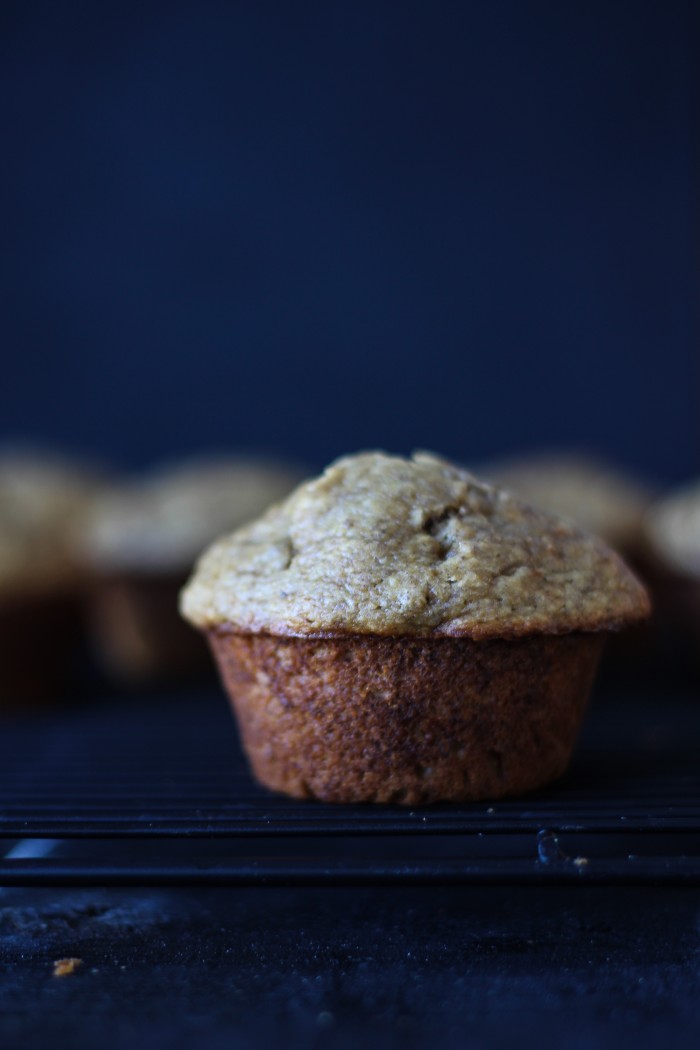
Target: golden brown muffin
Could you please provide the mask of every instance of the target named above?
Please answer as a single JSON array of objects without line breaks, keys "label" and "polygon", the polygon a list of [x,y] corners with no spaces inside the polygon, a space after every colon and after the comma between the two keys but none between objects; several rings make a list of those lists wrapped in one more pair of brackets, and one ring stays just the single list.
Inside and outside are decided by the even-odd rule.
[{"label": "golden brown muffin", "polygon": [[191,459],[182,464],[162,469],[107,493],[94,505],[81,533],[82,556],[93,578],[90,613],[93,637],[103,665],[120,681],[138,683],[191,673],[206,665],[208,655],[200,637],[184,624],[177,611],[178,594],[199,551],[217,535],[260,514],[270,503],[286,495],[301,478],[300,470],[283,464],[224,456]]},{"label": "golden brown muffin", "polygon": [[7,449],[0,454],[0,704],[5,707],[48,699],[64,681],[78,642],[80,633],[80,600],[83,580],[74,548],[75,532],[96,491],[97,482],[94,473],[54,455],[36,450]]},{"label": "golden brown muffin", "polygon": [[420,453],[409,460],[376,452],[342,458],[255,522],[215,543],[203,556],[180,601],[183,615],[207,634],[235,709],[253,770],[261,783],[293,795],[334,801],[421,802],[490,798],[535,788],[562,773],[572,749],[605,634],[648,615],[647,594],[616,554],[572,525],[538,511],[443,460]]}]

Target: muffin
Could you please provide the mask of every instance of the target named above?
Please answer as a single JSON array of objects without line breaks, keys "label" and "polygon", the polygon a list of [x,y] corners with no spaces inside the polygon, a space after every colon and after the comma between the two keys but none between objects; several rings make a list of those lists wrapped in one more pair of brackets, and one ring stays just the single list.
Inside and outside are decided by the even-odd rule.
[{"label": "muffin", "polygon": [[178,595],[200,550],[216,536],[259,515],[270,503],[286,495],[303,475],[297,468],[277,463],[223,456],[193,459],[158,471],[106,493],[92,508],[81,533],[82,558],[92,580],[89,607],[90,629],[101,665],[120,683],[138,685],[191,673],[207,666],[207,653],[200,637],[180,619],[177,608]]},{"label": "muffin", "polygon": [[54,455],[36,450],[7,449],[0,454],[0,704],[3,708],[48,699],[64,685],[80,639],[80,606],[82,576],[75,553],[74,539],[75,531],[91,502],[97,485],[95,475],[90,471]]},{"label": "muffin", "polygon": [[184,616],[207,635],[233,705],[253,772],[262,784],[290,795],[339,802],[399,802],[408,804],[490,798],[532,790],[560,775],[568,763],[605,636],[648,615],[646,591],[615,553],[571,524],[529,506],[437,457],[418,453],[410,460],[378,452],[342,458],[256,521],[213,544],[201,558],[180,602]]},{"label": "muffin", "polygon": [[663,619],[682,643],[690,643],[697,663],[697,643],[700,639],[700,481],[694,481],[667,496],[652,506],[645,519],[645,535],[655,571],[656,589]]},{"label": "muffin", "polygon": [[480,474],[535,506],[573,521],[582,528],[600,537],[629,560],[634,562],[641,552],[644,514],[651,500],[651,491],[639,481],[585,455],[573,453],[543,453],[529,455],[480,466]]}]

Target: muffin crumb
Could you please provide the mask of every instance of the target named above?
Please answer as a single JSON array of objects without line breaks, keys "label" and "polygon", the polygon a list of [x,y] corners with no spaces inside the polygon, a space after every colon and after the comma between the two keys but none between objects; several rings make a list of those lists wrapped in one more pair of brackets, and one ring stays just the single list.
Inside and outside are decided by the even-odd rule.
[{"label": "muffin crumb", "polygon": [[53,977],[61,978],[73,975],[79,967],[83,965],[83,959],[75,957],[69,957],[60,959],[55,961],[53,967]]}]

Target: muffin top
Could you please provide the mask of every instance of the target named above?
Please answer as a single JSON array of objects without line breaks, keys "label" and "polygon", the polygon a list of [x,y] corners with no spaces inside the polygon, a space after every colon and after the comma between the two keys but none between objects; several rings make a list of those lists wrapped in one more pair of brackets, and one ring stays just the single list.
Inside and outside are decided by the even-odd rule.
[{"label": "muffin top", "polygon": [[654,551],[670,568],[683,575],[688,575],[700,578],[700,481],[695,481],[662,500],[650,509],[645,520],[646,535]]},{"label": "muffin top", "polygon": [[287,495],[303,476],[299,469],[283,464],[230,457],[193,458],[177,466],[165,468],[107,492],[94,506],[85,521],[81,536],[83,558],[91,567],[108,572],[187,572],[202,549],[225,530],[235,528],[260,514],[273,502]]},{"label": "muffin top", "polygon": [[224,626],[234,630],[299,636],[344,633],[463,636],[480,639],[587,630],[616,629],[649,613],[645,590],[620,559],[599,540],[473,477],[470,473],[429,454],[415,454],[410,460],[374,451],[340,459],[317,478],[300,485],[285,502],[270,509],[262,518],[215,543],[202,557],[180,603],[184,616],[199,627]]},{"label": "muffin top", "polygon": [[95,474],[88,469],[69,462],[53,454],[34,450],[7,449],[0,453],[0,591],[4,593],[17,591],[52,589],[75,580],[78,574],[73,540],[75,530],[94,496],[98,483]]},{"label": "muffin top", "polygon": [[521,497],[533,505],[571,520],[587,531],[599,536],[615,548],[626,552],[635,550],[640,541],[643,517],[651,497],[649,491],[637,481],[587,456],[572,453],[566,454],[542,453],[482,466],[480,473],[498,485]]}]

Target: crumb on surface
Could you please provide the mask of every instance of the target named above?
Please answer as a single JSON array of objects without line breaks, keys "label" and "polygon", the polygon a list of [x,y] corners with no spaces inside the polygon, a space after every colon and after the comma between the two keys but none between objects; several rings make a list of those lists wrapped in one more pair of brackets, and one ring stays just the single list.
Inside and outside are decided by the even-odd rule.
[{"label": "crumb on surface", "polygon": [[56,960],[53,965],[53,977],[65,977],[74,974],[83,963],[82,959],[75,957],[69,957]]},{"label": "crumb on surface", "polygon": [[580,869],[585,867],[589,864],[588,858],[580,856],[573,859],[573,864]]}]

